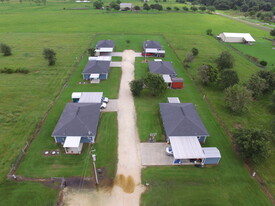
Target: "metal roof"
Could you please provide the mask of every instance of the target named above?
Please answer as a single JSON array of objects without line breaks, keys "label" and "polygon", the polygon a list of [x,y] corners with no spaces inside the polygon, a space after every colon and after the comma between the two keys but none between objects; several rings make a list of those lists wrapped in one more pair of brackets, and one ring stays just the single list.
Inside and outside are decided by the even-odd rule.
[{"label": "metal roof", "polygon": [[99,41],[98,41],[97,45],[96,43],[96,48],[114,48],[115,45],[113,40],[101,40]]},{"label": "metal roof", "polygon": [[96,136],[98,123],[99,122],[100,114],[100,103],[67,103],[54,130],[52,134],[52,136],[56,137],[73,136],[89,137]]},{"label": "metal roof", "polygon": [[63,146],[64,148],[69,147],[78,148],[80,144],[81,137],[79,136],[67,136],[66,138]]},{"label": "metal roof", "polygon": [[219,150],[215,147],[204,147],[202,148],[206,158],[221,158],[221,155]]},{"label": "metal roof", "polygon": [[103,92],[83,92],[80,98],[78,103],[100,103],[102,102]]},{"label": "metal roof", "polygon": [[250,35],[252,34],[246,33],[235,33],[223,32],[224,36],[227,37],[234,37],[232,38],[236,37],[240,37],[244,38],[245,41],[250,42],[255,42],[255,39]]},{"label": "metal roof", "polygon": [[180,101],[178,97],[168,97],[168,102],[171,103],[180,103]]},{"label": "metal roof", "polygon": [[166,134],[168,137],[173,136],[207,136],[209,135],[195,108],[193,104],[191,103],[160,103],[160,111],[164,127]]},{"label": "metal roof", "polygon": [[146,49],[150,48],[151,49],[162,49],[162,48],[159,42],[151,40],[146,40],[148,41],[144,41],[143,44],[143,48]]},{"label": "metal roof", "polygon": [[92,61],[88,61],[82,73],[83,74],[85,73],[86,74],[98,73],[97,74],[109,73],[110,67],[110,61],[106,61],[90,60]]},{"label": "metal roof", "polygon": [[81,97],[82,93],[83,92],[73,92],[72,95],[72,99],[79,99]]},{"label": "metal roof", "polygon": [[150,72],[152,73],[161,74],[176,75],[176,73],[171,63],[172,62],[166,61],[149,61],[148,63]]},{"label": "metal roof", "polygon": [[162,74],[163,80],[164,78],[165,83],[171,83],[172,81],[170,75],[168,75],[164,74],[163,76]]},{"label": "metal roof", "polygon": [[205,156],[202,150],[202,148],[199,142],[197,137],[191,136],[183,137],[177,136],[169,137],[173,153],[174,158],[177,159],[197,159],[197,158],[201,159],[205,158]]}]

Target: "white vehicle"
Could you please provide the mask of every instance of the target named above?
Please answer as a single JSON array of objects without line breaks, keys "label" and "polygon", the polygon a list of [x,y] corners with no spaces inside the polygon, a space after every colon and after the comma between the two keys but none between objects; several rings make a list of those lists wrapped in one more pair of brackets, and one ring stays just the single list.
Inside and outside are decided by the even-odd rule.
[{"label": "white vehicle", "polygon": [[109,98],[105,97],[102,97],[102,102],[107,103],[109,102]]},{"label": "white vehicle", "polygon": [[105,102],[103,102],[100,107],[100,109],[105,109],[107,105]]},{"label": "white vehicle", "polygon": [[170,146],[168,147],[166,147],[166,154],[169,156],[173,156],[173,154],[172,147]]}]

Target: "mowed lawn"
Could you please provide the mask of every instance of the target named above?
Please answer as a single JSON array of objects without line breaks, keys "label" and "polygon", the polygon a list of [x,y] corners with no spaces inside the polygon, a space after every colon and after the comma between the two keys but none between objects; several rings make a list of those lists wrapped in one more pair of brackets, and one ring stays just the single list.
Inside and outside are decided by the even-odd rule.
[{"label": "mowed lawn", "polygon": [[[190,49],[195,46],[199,48],[201,54],[193,63],[200,66],[200,62],[212,61],[214,57],[208,58],[212,54],[214,56],[224,49],[223,47],[217,49],[219,43],[214,43],[214,39],[205,35],[205,30],[211,27],[214,33],[231,30],[237,32],[249,32],[256,37],[267,37],[269,34],[246,25],[214,15],[186,13],[147,12],[149,14],[139,13],[106,13],[105,11],[89,10],[82,11],[78,10],[64,10],[67,4],[62,2],[55,3],[51,2],[46,6],[38,6],[32,3],[12,4],[0,4],[1,15],[0,28],[5,28],[0,31],[1,42],[11,45],[14,55],[10,57],[0,57],[1,67],[24,67],[31,70],[30,74],[24,75],[14,74],[10,75],[0,74],[0,95],[1,99],[0,106],[0,114],[1,168],[0,178],[2,182],[12,163],[52,103],[59,90],[73,69],[72,65],[77,61],[92,39],[95,33],[108,33],[111,39],[113,34],[117,34],[122,38],[117,45],[124,44],[123,48],[137,48],[133,42],[128,47],[125,41],[126,33],[141,34],[145,35],[144,39],[149,39],[151,34],[163,34],[171,45],[176,48],[176,52],[182,60]],[[44,125],[38,137],[48,138],[45,148],[50,149],[50,146],[56,148],[50,135],[65,105],[70,99],[70,92],[75,91],[69,83],[48,118],[54,120]],[[53,48],[57,53],[57,65],[49,68],[42,56],[42,50],[48,47]],[[221,101],[222,97],[221,92],[217,93],[211,88],[206,95],[211,101],[216,102],[215,107],[225,111]],[[271,170],[266,171],[265,166],[259,173],[270,184],[274,183],[272,174],[273,164],[269,164]],[[268,120],[248,115],[249,117],[242,122],[255,125],[264,123],[267,125]],[[106,96],[114,98],[116,92],[107,82],[103,87]],[[226,121],[231,128],[234,119],[242,120],[242,118],[227,116]],[[75,89],[79,90],[77,82],[81,80],[81,76],[73,76]],[[70,7],[86,7],[84,4],[69,3]],[[102,85],[93,87],[92,91],[98,91],[106,83],[102,81]],[[119,70],[110,76],[119,76]],[[198,91],[185,90],[189,93],[197,93]],[[35,148],[43,143],[33,143],[38,145],[31,147]],[[247,72],[243,72],[244,77],[248,78]],[[260,109],[265,108],[260,101]],[[134,36],[132,41],[140,40]],[[186,80],[187,75],[183,72],[183,76]],[[263,113],[264,116],[270,117],[267,113]],[[82,69],[86,63],[82,61]],[[237,72],[242,73],[241,67]],[[48,132],[44,128],[51,128]],[[194,68],[193,74],[197,74]],[[34,151],[33,155],[38,155]]]},{"label": "mowed lawn", "polygon": [[[146,90],[142,92],[140,97],[135,98],[135,103],[138,116],[138,126],[140,137],[142,141],[148,141],[149,133],[158,132],[157,141],[165,141],[165,134],[162,127],[162,123],[159,111],[159,103],[163,102],[167,102],[167,97],[179,97],[181,102],[186,103],[190,102],[194,104],[210,135],[207,139],[205,146],[212,147],[218,147],[222,156],[219,166],[200,168],[184,166],[166,167],[150,167],[143,170],[142,177],[143,183],[150,183],[149,189],[142,196],[142,205],[256,205],[271,205],[268,199],[261,190],[259,184],[253,179],[244,166],[242,161],[234,152],[229,138],[224,132],[217,119],[209,109],[201,94],[196,88],[177,59],[167,45],[164,39],[157,38],[166,48],[166,57],[163,59],[171,61],[179,77],[185,78],[185,88],[178,90],[168,90],[164,97],[152,97]],[[135,78],[137,79],[145,76],[148,71],[148,67],[146,63],[142,63],[142,59],[136,59]]]}]

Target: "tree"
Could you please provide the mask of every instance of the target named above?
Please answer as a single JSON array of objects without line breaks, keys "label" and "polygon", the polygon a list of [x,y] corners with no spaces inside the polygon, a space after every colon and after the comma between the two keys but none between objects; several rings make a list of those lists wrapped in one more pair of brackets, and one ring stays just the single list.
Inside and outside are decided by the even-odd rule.
[{"label": "tree", "polygon": [[93,4],[94,8],[97,9],[102,9],[103,5],[103,2],[101,1],[95,1]]},{"label": "tree", "polygon": [[275,89],[275,73],[274,71],[260,70],[260,71],[256,73],[260,78],[261,76],[261,78],[266,80],[266,85],[267,83],[266,89],[262,92],[266,93],[271,92]]},{"label": "tree", "polygon": [[207,35],[212,36],[213,36],[212,31],[212,29],[207,29],[206,32]]},{"label": "tree", "polygon": [[232,68],[234,63],[234,59],[232,55],[227,51],[223,51],[220,55],[216,60],[216,61],[218,68],[222,70],[222,69],[231,68]]},{"label": "tree", "polygon": [[198,70],[198,75],[203,83],[204,84],[206,85],[211,82],[215,82],[217,79],[218,75],[218,71],[215,67],[214,69],[211,65],[203,65],[205,64],[201,65],[199,69]]},{"label": "tree", "polygon": [[222,89],[225,89],[238,83],[239,81],[239,79],[236,71],[232,70],[223,70],[221,73],[220,85]]},{"label": "tree", "polygon": [[174,10],[178,11],[180,9],[178,7],[174,7]]},{"label": "tree", "polygon": [[252,96],[255,98],[257,98],[263,95],[263,93],[267,86],[266,81],[266,80],[260,77],[256,74],[253,74],[250,78],[247,83],[247,89],[251,91],[252,92]]},{"label": "tree", "polygon": [[275,36],[275,27],[274,29],[270,31],[270,35],[273,36]]},{"label": "tree", "polygon": [[189,63],[193,61],[194,57],[194,56],[192,52],[188,52],[184,60],[185,63]]},{"label": "tree", "polygon": [[11,56],[12,55],[11,48],[11,47],[5,44],[1,43],[0,46],[1,54],[2,52],[4,56]]},{"label": "tree", "polygon": [[166,10],[169,11],[171,10],[171,7],[166,7]]},{"label": "tree", "polygon": [[133,80],[129,83],[130,87],[130,89],[132,93],[133,96],[139,96],[141,92],[143,89],[144,84],[144,80],[142,79],[138,79],[140,80]]},{"label": "tree", "polygon": [[197,12],[198,8],[194,6],[193,5],[190,9],[195,12],[196,10]]},{"label": "tree", "polygon": [[95,53],[95,48],[90,48],[88,49],[88,53],[90,56],[94,56],[96,52]]},{"label": "tree", "polygon": [[225,105],[229,107],[233,112],[241,112],[248,108],[247,107],[247,106],[251,101],[252,92],[247,89],[246,87],[239,85],[235,85],[226,89],[225,92]]},{"label": "tree", "polygon": [[159,96],[165,93],[166,89],[167,89],[167,85],[164,81],[163,77],[161,75],[150,73],[148,73],[144,80],[144,83],[146,87],[153,96]]},{"label": "tree", "polygon": [[141,10],[139,6],[134,6],[134,10],[138,11]]},{"label": "tree", "polygon": [[196,48],[192,48],[191,53],[192,51],[193,56],[197,56],[199,52],[200,51]]},{"label": "tree", "polygon": [[269,157],[271,153],[271,149],[270,144],[271,146],[270,136],[271,136],[270,132],[264,131],[266,130],[252,129],[238,129],[233,135],[234,141],[237,146],[237,147],[241,154],[245,159],[253,162],[254,163],[261,163],[261,162]]},{"label": "tree", "polygon": [[262,65],[263,67],[267,66],[268,63],[265,61],[263,60],[259,62],[261,66]]},{"label": "tree", "polygon": [[185,11],[188,11],[189,9],[189,8],[185,6],[181,8]]},{"label": "tree", "polygon": [[55,65],[56,59],[56,54],[53,49],[47,48],[45,50],[44,48],[43,54],[45,59],[48,60],[48,64],[49,66],[54,65]]},{"label": "tree", "polygon": [[143,9],[148,11],[149,10],[152,8],[146,3],[143,5]]},{"label": "tree", "polygon": [[206,7],[205,6],[201,6],[198,8],[202,11],[205,11],[206,9]]}]

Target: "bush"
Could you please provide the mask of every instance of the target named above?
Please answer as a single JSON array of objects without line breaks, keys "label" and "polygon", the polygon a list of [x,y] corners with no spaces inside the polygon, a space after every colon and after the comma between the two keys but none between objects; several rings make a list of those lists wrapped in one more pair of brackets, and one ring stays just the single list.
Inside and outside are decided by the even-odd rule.
[{"label": "bush", "polygon": [[267,86],[265,90],[264,89],[264,93],[272,92],[275,88],[275,72],[271,71],[261,70],[256,73],[256,74],[263,79],[267,80],[266,81]]},{"label": "bush", "polygon": [[266,67],[268,63],[265,61],[263,60],[259,62],[260,64],[261,65],[265,67],[265,65]]},{"label": "bush", "polygon": [[191,52],[187,53],[187,54],[184,61],[185,63],[189,63],[193,61],[194,57],[193,53]]},{"label": "bush", "polygon": [[180,9],[178,7],[174,7],[174,10],[178,11]]},{"label": "bush", "polygon": [[198,75],[203,83],[204,84],[206,85],[211,82],[215,82],[217,79],[218,75],[218,71],[215,67],[214,69],[211,65],[203,65],[205,64],[201,65],[199,69],[198,70]]},{"label": "bush", "polygon": [[212,36],[213,34],[212,33],[212,29],[207,29],[206,32],[207,35]]},{"label": "bush", "polygon": [[140,80],[133,80],[129,83],[130,87],[130,89],[132,93],[133,96],[139,96],[141,92],[143,89],[144,83],[143,79],[138,79]]},{"label": "bush", "polygon": [[225,105],[229,107],[233,112],[242,112],[247,109],[248,104],[252,101],[251,100],[252,92],[246,89],[246,87],[242,86],[236,84],[236,85],[233,86],[226,89],[225,92]]},{"label": "bush", "polygon": [[152,8],[146,3],[143,5],[143,9],[148,11],[149,10]]},{"label": "bush", "polygon": [[231,68],[232,68],[234,63],[234,59],[232,55],[227,51],[223,51],[220,55],[216,60],[216,61],[218,68],[222,70],[222,69]]},{"label": "bush", "polygon": [[95,1],[93,4],[94,8],[97,9],[102,9],[103,5],[103,2],[101,1]]},{"label": "bush", "polygon": [[4,56],[8,56],[12,55],[11,48],[11,47],[5,44],[1,43],[0,46],[1,54],[2,52]]},{"label": "bush", "polygon": [[251,76],[247,83],[247,89],[248,89],[252,92],[252,96],[255,98],[257,98],[263,95],[264,90],[268,87],[267,86],[266,80],[260,77],[256,74],[255,74]]},{"label": "bush", "polygon": [[138,11],[142,9],[138,6],[134,6],[134,10]]},{"label": "bush", "polygon": [[150,73],[148,73],[144,80],[144,83],[146,87],[153,96],[160,96],[164,94],[167,88],[167,84],[164,81],[163,77],[161,75]]},{"label": "bush", "polygon": [[181,8],[185,11],[189,11],[189,8],[185,6]]},{"label": "bush", "polygon": [[95,52],[96,54],[95,49],[96,48],[89,48],[88,50],[88,54],[91,56],[95,56]]},{"label": "bush", "polygon": [[225,89],[236,84],[238,84],[239,80],[238,76],[236,71],[232,70],[223,70],[221,73],[220,81],[220,85],[222,89]]},{"label": "bush", "polygon": [[53,49],[47,48],[45,50],[44,48],[43,54],[45,59],[48,60],[48,65],[50,66],[55,65],[56,59],[56,54]]},{"label": "bush", "polygon": [[171,10],[171,7],[166,7],[166,10],[169,11]]},{"label": "bush", "polygon": [[196,11],[198,10],[197,7],[193,6],[190,8],[190,9],[195,12]]},{"label": "bush", "polygon": [[199,52],[200,51],[196,48],[192,48],[192,50],[191,51],[194,56],[197,56]]},{"label": "bush", "polygon": [[3,69],[0,69],[0,73],[4,73],[9,74],[15,73],[28,74],[29,72],[29,70],[24,68],[18,68],[14,70],[14,69],[4,67]]},{"label": "bush", "polygon": [[274,29],[270,31],[270,35],[273,36],[275,36],[275,27]]},{"label": "bush", "polygon": [[271,153],[271,149],[270,144],[271,146],[270,136],[271,136],[270,132],[264,131],[266,130],[252,129],[238,129],[233,135],[234,141],[237,146],[237,147],[241,154],[245,159],[253,162],[254,163],[261,163],[261,162],[269,157]]}]

